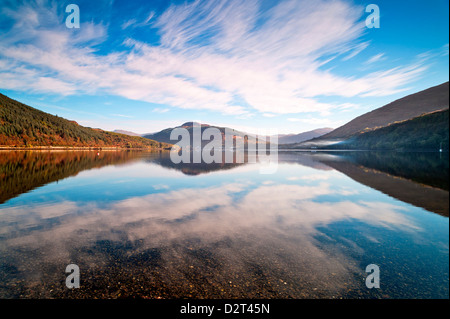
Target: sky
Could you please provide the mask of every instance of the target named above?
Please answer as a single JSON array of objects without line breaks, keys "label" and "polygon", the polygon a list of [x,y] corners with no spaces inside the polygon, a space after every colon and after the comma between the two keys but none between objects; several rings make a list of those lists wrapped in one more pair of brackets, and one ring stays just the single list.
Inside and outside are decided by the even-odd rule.
[{"label": "sky", "polygon": [[[0,93],[46,112],[76,121],[81,125],[109,130],[122,129],[142,134],[155,132],[190,121],[230,127],[249,132],[265,129],[277,130],[281,134],[298,133],[324,127],[336,128],[358,116],[404,96],[449,81],[449,0],[417,0],[403,1],[381,0],[191,0],[187,1],[145,0],[102,0],[36,1],[0,0]],[[380,12],[380,28],[367,28],[366,19],[372,12],[365,12],[368,4],[377,4]],[[65,21],[71,13],[65,10],[70,4],[78,5],[80,13],[80,28],[68,28]]]}]

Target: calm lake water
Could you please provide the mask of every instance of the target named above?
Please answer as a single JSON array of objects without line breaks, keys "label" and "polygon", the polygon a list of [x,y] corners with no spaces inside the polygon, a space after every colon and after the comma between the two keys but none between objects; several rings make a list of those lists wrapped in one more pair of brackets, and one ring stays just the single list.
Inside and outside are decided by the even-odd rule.
[{"label": "calm lake water", "polygon": [[[19,152],[0,152],[0,298],[118,298],[125,297],[148,298],[449,298],[449,215],[448,154],[431,153],[319,152],[280,152],[277,173],[268,175],[260,174],[260,164],[172,164],[168,153],[122,152]],[[81,272],[81,288],[67,289],[65,267],[70,264],[78,265]],[[380,288],[367,289],[365,282],[368,264],[377,264],[380,270]]]}]

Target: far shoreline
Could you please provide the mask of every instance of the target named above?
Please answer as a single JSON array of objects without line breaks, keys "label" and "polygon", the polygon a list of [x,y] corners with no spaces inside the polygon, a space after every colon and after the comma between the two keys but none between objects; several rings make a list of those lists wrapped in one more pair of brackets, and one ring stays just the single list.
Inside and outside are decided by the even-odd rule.
[{"label": "far shoreline", "polygon": [[170,148],[135,148],[113,147],[82,147],[60,146],[40,146],[24,147],[4,146],[0,146],[0,151],[7,151],[22,150],[20,151],[27,150],[42,150],[46,151],[57,150],[65,150],[69,151],[73,150],[74,151],[78,150],[97,151],[123,151],[127,150],[138,151],[170,151]]}]

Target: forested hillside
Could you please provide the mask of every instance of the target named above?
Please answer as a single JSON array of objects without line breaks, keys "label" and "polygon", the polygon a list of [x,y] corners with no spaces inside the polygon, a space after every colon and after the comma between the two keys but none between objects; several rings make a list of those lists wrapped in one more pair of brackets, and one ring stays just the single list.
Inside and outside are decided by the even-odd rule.
[{"label": "forested hillside", "polygon": [[449,110],[447,110],[423,115],[404,122],[394,124],[371,131],[360,134],[341,143],[330,146],[327,148],[366,149],[391,150],[423,150],[436,151],[442,146],[443,149],[448,151],[449,147]]},{"label": "forested hillside", "polygon": [[324,140],[348,138],[354,135],[387,126],[394,123],[411,119],[422,115],[423,114],[444,110],[449,108],[449,81],[442,84],[407,96],[372,111],[364,114],[354,119],[346,124],[319,138]]},{"label": "forested hillside", "polygon": [[159,148],[168,147],[168,144],[156,142],[156,141],[135,136],[130,136],[81,126],[74,121],[70,121],[66,119],[46,113],[9,98],[0,93],[0,146],[24,147],[45,146],[97,147],[143,148]]}]

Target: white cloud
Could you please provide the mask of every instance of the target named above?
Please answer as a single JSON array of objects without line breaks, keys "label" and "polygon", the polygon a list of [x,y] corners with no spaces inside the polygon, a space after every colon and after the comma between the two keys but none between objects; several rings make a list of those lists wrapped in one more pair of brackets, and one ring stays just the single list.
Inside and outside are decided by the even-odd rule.
[{"label": "white cloud", "polygon": [[138,20],[134,18],[126,21],[121,24],[121,28],[124,30],[130,27],[132,28],[136,28],[140,27],[149,26],[151,21],[155,14],[152,10],[144,21],[140,22],[136,21]]},{"label": "white cloud", "polygon": [[366,64],[372,64],[377,62],[382,61],[386,59],[384,55],[384,53],[380,53],[376,55],[371,57],[371,58],[366,61]]},{"label": "white cloud", "polygon": [[132,19],[125,21],[121,26],[122,29],[125,29],[132,25],[133,25],[137,23],[137,20],[135,19]]},{"label": "white cloud", "polygon": [[352,58],[356,56],[368,47],[370,43],[368,42],[365,42],[358,44],[352,49],[350,54],[341,59],[344,61],[350,60]]},{"label": "white cloud", "polygon": [[155,108],[154,107],[153,112],[160,113],[165,113],[170,111],[170,109],[168,108]]},{"label": "white cloud", "polygon": [[[0,43],[0,84],[2,88],[68,95],[80,93],[92,94],[101,91],[132,99],[186,109],[207,110],[245,118],[252,117],[255,110],[269,116],[276,114],[290,114],[315,112],[323,116],[338,108],[340,104],[322,103],[319,98],[324,95],[344,97],[365,96],[385,96],[405,90],[404,86],[426,71],[422,64],[400,67],[356,77],[345,77],[319,68],[324,64],[320,61],[326,54],[347,54],[342,60],[348,60],[366,48],[368,43],[359,43],[365,27],[360,21],[363,10],[343,0],[327,1],[285,0],[262,12],[258,1],[218,0],[214,1],[196,1],[172,6],[158,17],[152,12],[141,23],[135,18],[123,21],[122,29],[150,25],[161,34],[161,45],[152,45],[129,38],[123,41],[130,51],[113,51],[106,54],[97,54],[96,49],[108,37],[106,25],[84,22],[78,31],[65,28],[56,6],[23,5],[14,10],[5,8],[2,12],[14,21],[14,26],[5,33]],[[245,104],[236,102],[236,97],[240,98]]]}]

